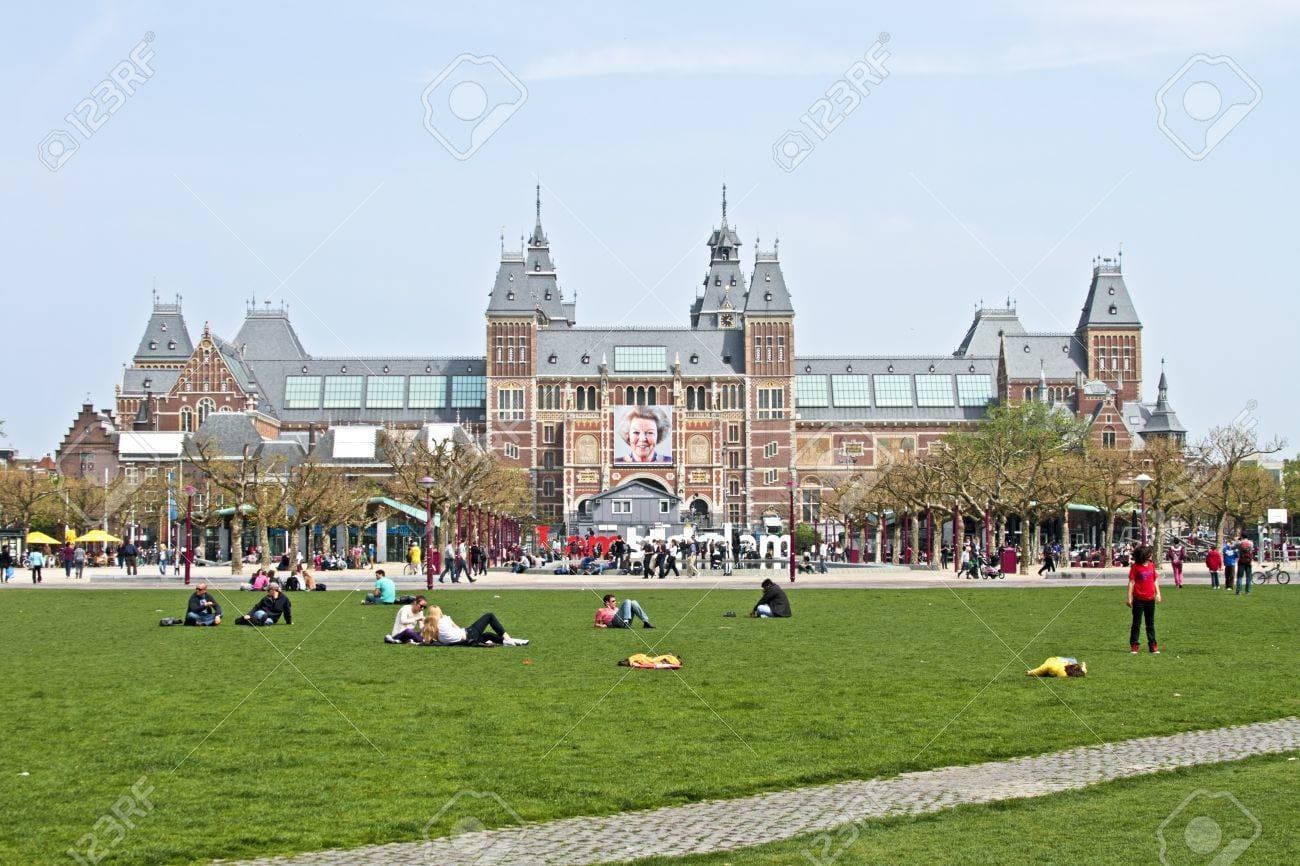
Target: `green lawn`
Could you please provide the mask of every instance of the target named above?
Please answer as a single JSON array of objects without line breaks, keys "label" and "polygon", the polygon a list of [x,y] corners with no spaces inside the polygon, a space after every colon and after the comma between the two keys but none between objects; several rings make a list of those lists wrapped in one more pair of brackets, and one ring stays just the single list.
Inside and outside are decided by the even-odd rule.
[{"label": "green lawn", "polygon": [[[183,611],[182,591],[33,591],[10,587],[0,591],[0,651],[5,673],[0,715],[0,863],[59,860],[143,776],[153,788],[151,813],[108,850],[107,863],[176,862],[416,839],[448,833],[461,815],[442,807],[460,791],[495,792],[525,821],[609,812],[1028,754],[1109,740],[1282,717],[1300,711],[1294,668],[1300,596],[1295,588],[1262,588],[1247,599],[1198,587],[1167,591],[1158,615],[1163,655],[1129,656],[1123,589],[842,591],[794,590],[791,621],[753,621],[743,617],[758,593],[701,589],[636,592],[660,629],[600,632],[589,627],[598,599],[590,592],[460,590],[434,595],[463,625],[490,607],[515,634],[535,640],[527,649],[398,648],[381,643],[394,614],[341,592],[293,595],[297,625],[260,629],[158,629],[159,616]],[[632,672],[614,664],[647,640],[685,655],[683,672]],[[1031,681],[1022,672],[1049,654],[1074,654],[1090,662],[1087,680]],[[500,809],[480,817],[490,826],[515,819]],[[226,612],[252,599],[232,593]]]},{"label": "green lawn", "polygon": [[1159,863],[1162,834],[1168,864],[1209,863],[1227,847],[1240,839],[1239,865],[1300,863],[1299,801],[1300,761],[1294,756],[1272,756],[1121,781],[1041,798],[958,808],[928,816],[849,825],[834,832],[710,856],[640,860],[636,866],[856,866],[887,863],[980,864],[1102,863],[1106,864]]}]

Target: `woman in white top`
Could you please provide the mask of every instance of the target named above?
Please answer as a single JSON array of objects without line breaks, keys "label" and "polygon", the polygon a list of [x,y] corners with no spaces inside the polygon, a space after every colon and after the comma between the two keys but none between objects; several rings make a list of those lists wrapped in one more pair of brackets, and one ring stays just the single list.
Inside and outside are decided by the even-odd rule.
[{"label": "woman in white top", "polygon": [[389,634],[384,637],[384,642],[392,644],[409,642],[417,645],[425,642],[422,632],[425,622],[425,609],[428,605],[425,596],[419,595],[411,604],[402,606],[398,610],[392,630]]},{"label": "woman in white top", "polygon": [[526,646],[529,640],[511,638],[493,612],[486,613],[468,627],[463,628],[459,626],[437,606],[429,607],[423,628],[423,640],[425,644],[487,646],[501,645],[508,646]]}]

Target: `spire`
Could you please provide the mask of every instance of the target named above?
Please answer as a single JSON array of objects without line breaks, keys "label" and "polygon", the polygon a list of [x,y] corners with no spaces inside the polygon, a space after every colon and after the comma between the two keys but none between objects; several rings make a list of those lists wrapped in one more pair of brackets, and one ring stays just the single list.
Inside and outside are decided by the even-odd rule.
[{"label": "spire", "polygon": [[535,186],[535,224],[532,235],[529,240],[529,244],[535,246],[545,246],[548,242],[542,227],[541,214],[541,192],[540,181]]},{"label": "spire", "polygon": [[1048,403],[1048,392],[1044,361],[1040,359],[1040,375],[1038,389],[1038,399],[1040,403]]},{"label": "spire", "polygon": [[726,187],[725,181],[722,185],[721,212],[721,225],[724,230],[727,226],[727,210]]},{"label": "spire", "polygon": [[1167,410],[1168,406],[1168,386],[1167,377],[1165,371],[1165,359],[1161,358],[1161,374],[1158,383],[1157,410],[1163,409]]}]

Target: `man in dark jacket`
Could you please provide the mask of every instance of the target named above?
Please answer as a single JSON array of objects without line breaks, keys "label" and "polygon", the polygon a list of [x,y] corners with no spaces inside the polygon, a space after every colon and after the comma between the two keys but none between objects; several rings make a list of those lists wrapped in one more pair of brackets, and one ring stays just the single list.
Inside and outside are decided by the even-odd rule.
[{"label": "man in dark jacket", "polygon": [[137,564],[138,550],[136,546],[132,541],[128,540],[119,550],[127,575],[137,575],[138,571]]},{"label": "man in dark jacket", "polygon": [[205,583],[199,583],[188,601],[185,624],[192,626],[215,626],[221,623],[222,610],[220,604],[213,598],[207,594],[207,587]]},{"label": "man in dark jacket", "polygon": [[286,625],[292,625],[291,604],[287,596],[282,594],[279,585],[274,583],[269,585],[266,594],[249,613],[239,618],[236,622],[242,625],[273,625],[283,616]]},{"label": "man in dark jacket", "polygon": [[784,590],[770,579],[764,579],[762,583],[763,595],[750,614],[751,618],[757,617],[766,618],[772,617],[781,618],[787,618],[792,616],[788,598]]}]

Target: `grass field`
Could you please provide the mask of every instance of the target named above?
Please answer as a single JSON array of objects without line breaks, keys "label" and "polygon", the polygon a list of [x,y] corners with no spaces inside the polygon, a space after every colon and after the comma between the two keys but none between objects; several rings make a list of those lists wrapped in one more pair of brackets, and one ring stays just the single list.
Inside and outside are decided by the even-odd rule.
[{"label": "grass field", "polygon": [[[159,629],[156,619],[184,611],[183,591],[37,591],[9,588],[0,593],[0,649],[5,663],[5,700],[0,706],[0,863],[60,860],[142,776],[152,788],[150,813],[106,852],[105,863],[177,862],[350,846],[446,834],[460,815],[441,809],[461,791],[496,792],[514,811],[477,816],[490,825],[646,807],[1029,754],[1096,742],[1283,717],[1300,711],[1294,668],[1300,596],[1293,588],[1264,588],[1245,598],[1198,588],[1167,589],[1158,616],[1163,655],[1129,656],[1123,589],[843,591],[794,590],[791,621],[755,621],[743,618],[757,592],[681,590],[636,593],[660,629],[604,632],[589,628],[598,598],[592,592],[460,590],[433,595],[462,624],[493,608],[514,634],[534,639],[528,648],[482,650],[388,646],[380,642],[395,613],[341,592],[294,595],[295,625],[270,628]],[[631,672],[614,664],[647,642],[685,655],[683,672]],[[1087,659],[1092,674],[1083,681],[1031,681],[1022,672],[1052,653]],[[252,600],[234,593],[224,599],[228,615]]]}]

